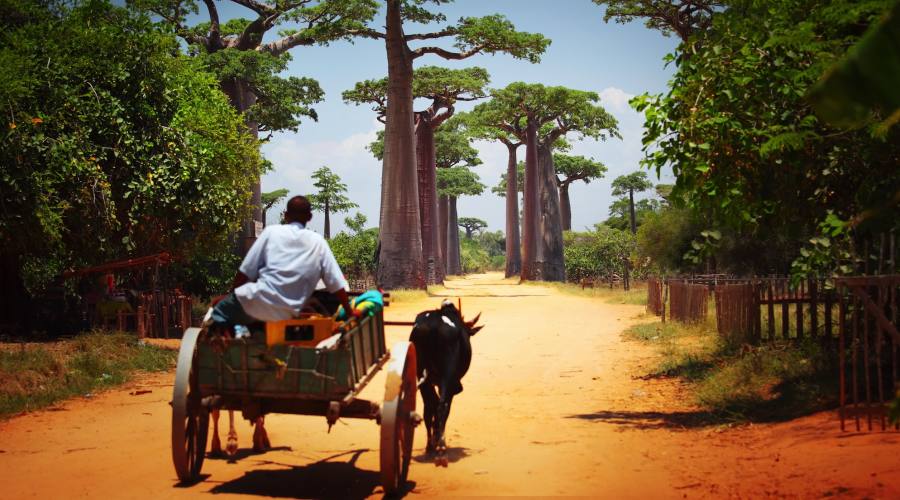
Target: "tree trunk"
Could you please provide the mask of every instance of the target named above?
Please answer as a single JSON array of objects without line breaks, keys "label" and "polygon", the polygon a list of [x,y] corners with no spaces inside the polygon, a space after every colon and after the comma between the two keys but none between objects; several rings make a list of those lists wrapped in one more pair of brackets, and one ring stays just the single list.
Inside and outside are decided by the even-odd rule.
[{"label": "tree trunk", "polygon": [[444,274],[449,274],[448,256],[449,252],[448,241],[449,213],[449,197],[446,195],[440,195],[438,202],[438,228],[439,244],[441,251],[441,260]]},{"label": "tree trunk", "polygon": [[457,198],[451,196],[449,199],[449,221],[447,229],[448,251],[448,270],[447,274],[452,275],[461,275],[462,273],[460,254],[460,247],[457,210]]},{"label": "tree trunk", "polygon": [[466,239],[471,240],[473,232],[471,228],[467,227],[465,228],[466,234]]},{"label": "tree trunk", "polygon": [[517,160],[516,151],[519,145],[508,144],[507,188],[506,193],[506,264],[505,277],[515,276],[521,274],[521,249],[518,202],[517,169]]},{"label": "tree trunk", "polygon": [[545,281],[554,281],[565,282],[565,270],[562,221],[556,172],[553,163],[551,146],[538,145],[538,167],[540,187],[540,199],[538,255],[538,261],[540,265],[541,279]]},{"label": "tree trunk", "polygon": [[559,185],[559,194],[562,222],[562,227],[564,231],[571,231],[571,208],[569,194],[569,190],[570,184],[564,183]]},{"label": "tree trunk", "polygon": [[522,262],[521,279],[526,280],[540,279],[540,271],[536,268],[537,248],[537,217],[539,197],[537,154],[537,128],[534,120],[529,118],[526,130],[526,147],[524,203],[524,214]]},{"label": "tree trunk", "polygon": [[[251,202],[252,210],[248,217],[243,221],[236,247],[238,255],[244,255],[249,250],[263,226],[262,213],[261,190],[260,180],[258,176],[254,181],[251,188]],[[257,100],[257,96],[250,90],[249,85],[244,81],[237,78],[220,82],[220,87],[228,97],[232,106],[240,113],[246,112]],[[258,139],[258,126],[257,122],[245,121],[247,130],[254,139]]]},{"label": "tree trunk", "polygon": [[419,112],[417,116],[415,127],[417,170],[419,193],[420,222],[422,245],[422,255],[425,266],[423,270],[427,284],[434,284],[443,282],[443,266],[441,257],[438,230],[438,218],[435,165],[434,129],[429,112]]},{"label": "tree trunk", "polygon": [[412,82],[413,73],[412,56],[404,40],[400,0],[387,0],[387,5],[385,42],[388,62],[388,89],[382,179],[382,192],[380,222],[381,250],[379,256],[377,281],[379,285],[387,289],[406,288],[424,288],[421,229],[419,213],[419,201],[414,136]]},{"label": "tree trunk", "polygon": [[326,198],[324,209],[324,236],[326,240],[330,240],[330,208],[328,200]]},{"label": "tree trunk", "polygon": [[629,189],[629,204],[630,216],[631,232],[636,235],[636,220],[634,202],[633,190]]}]

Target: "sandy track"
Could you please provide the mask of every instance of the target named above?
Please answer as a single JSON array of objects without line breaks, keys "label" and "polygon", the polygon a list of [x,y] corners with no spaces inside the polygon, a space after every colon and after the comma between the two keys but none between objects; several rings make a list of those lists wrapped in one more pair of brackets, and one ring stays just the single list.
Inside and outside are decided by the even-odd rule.
[{"label": "sandy track", "polygon": [[[609,304],[597,299],[563,295],[549,288],[517,286],[490,274],[452,281],[441,295],[463,296],[463,311],[468,317],[481,310],[486,328],[473,339],[474,359],[462,394],[455,399],[447,431],[452,460],[448,469],[437,468],[419,455],[410,470],[411,495],[585,495],[618,498],[732,497],[736,498],[841,496],[885,498],[900,497],[900,436],[896,433],[840,433],[833,414],[821,414],[783,424],[748,426],[732,429],[683,427],[692,411],[676,383],[636,379],[655,363],[653,348],[620,339],[621,330],[642,315],[642,306]],[[378,484],[377,426],[367,421],[340,421],[328,435],[325,418],[279,415],[267,416],[267,427],[275,449],[258,455],[249,452],[251,428],[241,421],[238,428],[242,448],[236,463],[208,459],[203,470],[206,480],[188,487],[177,486],[168,445],[172,373],[146,376],[126,387],[0,423],[0,498],[65,497],[144,498],[197,497],[206,494],[300,498],[381,496]],[[422,301],[391,305],[386,315],[391,318],[411,319],[417,311],[438,306],[441,296]],[[379,375],[361,396],[380,401],[384,381]],[[388,328],[389,343],[407,338],[408,328]],[[416,454],[424,449],[424,428],[416,434]],[[133,396],[139,389],[153,392]]]}]

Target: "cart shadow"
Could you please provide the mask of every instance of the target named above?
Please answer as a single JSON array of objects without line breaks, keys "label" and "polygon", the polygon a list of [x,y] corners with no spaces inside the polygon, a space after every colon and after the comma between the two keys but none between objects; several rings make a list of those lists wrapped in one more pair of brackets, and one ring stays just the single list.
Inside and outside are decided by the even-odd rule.
[{"label": "cart shadow", "polygon": [[[448,447],[446,453],[449,463],[455,463],[471,455],[470,449],[463,447]],[[423,452],[412,457],[413,460],[418,463],[433,463],[435,458],[435,453],[427,453]]]},{"label": "cart shadow", "polygon": [[[373,494],[380,485],[380,477],[379,472],[359,469],[355,464],[360,455],[371,450],[367,449],[359,449],[340,454],[303,466],[295,466],[266,461],[260,464],[273,464],[285,467],[277,470],[254,470],[246,472],[242,477],[218,485],[211,489],[209,493],[222,493],[254,495],[281,498],[334,498],[349,499],[364,498]],[[334,461],[334,459],[351,454],[349,461]]]},{"label": "cart shadow", "polygon": [[290,446],[280,446],[276,447],[272,447],[264,451],[255,451],[251,448],[239,448],[233,457],[229,457],[223,453],[224,454],[217,454],[207,453],[206,460],[219,460],[226,461],[229,463],[234,463],[248,457],[263,455],[269,452],[278,451],[293,451]]}]

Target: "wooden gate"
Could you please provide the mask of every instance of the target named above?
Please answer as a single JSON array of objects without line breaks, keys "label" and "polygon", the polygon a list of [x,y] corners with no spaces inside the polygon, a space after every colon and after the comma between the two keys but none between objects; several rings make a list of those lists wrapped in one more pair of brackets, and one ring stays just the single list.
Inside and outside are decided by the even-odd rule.
[{"label": "wooden gate", "polygon": [[900,334],[898,330],[898,317],[900,313],[900,299],[897,294],[900,287],[900,275],[851,277],[835,279],[841,293],[840,310],[839,356],[840,364],[840,410],[841,428],[845,431],[845,420],[850,419],[854,422],[856,431],[861,430],[864,422],[868,430],[879,424],[882,430],[888,429],[886,403],[895,397],[900,386],[898,359],[900,355]]}]

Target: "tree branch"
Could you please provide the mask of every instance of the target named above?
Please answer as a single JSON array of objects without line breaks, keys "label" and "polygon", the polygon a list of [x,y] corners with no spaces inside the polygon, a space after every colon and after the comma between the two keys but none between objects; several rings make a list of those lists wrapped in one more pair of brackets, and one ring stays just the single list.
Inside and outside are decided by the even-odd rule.
[{"label": "tree branch", "polygon": [[444,112],[434,116],[432,119],[432,126],[437,127],[441,125],[446,120],[453,116],[455,109],[453,105],[447,105]]},{"label": "tree branch", "polygon": [[220,21],[218,13],[213,0],[203,0],[206,6],[209,14],[210,19],[209,42],[210,46],[218,45],[220,41]]},{"label": "tree branch", "polygon": [[282,54],[294,47],[302,45],[307,46],[315,44],[315,39],[305,36],[301,33],[297,33],[282,38],[273,42],[260,46],[257,50],[270,53],[273,55],[277,56]]},{"label": "tree branch", "polygon": [[255,12],[261,17],[268,17],[277,12],[270,6],[260,2],[256,0],[232,0],[233,2],[243,6]]},{"label": "tree branch", "polygon": [[419,34],[412,34],[404,36],[404,40],[408,41],[415,40],[421,40],[442,38],[447,36],[451,36],[457,34],[458,30],[454,28],[447,28],[438,32]]},{"label": "tree branch", "polygon": [[485,47],[480,45],[464,52],[453,52],[439,47],[431,46],[421,47],[415,50],[411,51],[412,57],[414,59],[426,54],[435,54],[445,59],[452,60],[461,60],[472,56],[480,52]]}]

